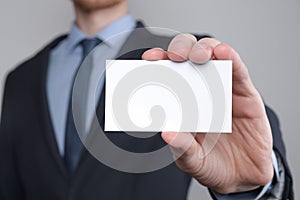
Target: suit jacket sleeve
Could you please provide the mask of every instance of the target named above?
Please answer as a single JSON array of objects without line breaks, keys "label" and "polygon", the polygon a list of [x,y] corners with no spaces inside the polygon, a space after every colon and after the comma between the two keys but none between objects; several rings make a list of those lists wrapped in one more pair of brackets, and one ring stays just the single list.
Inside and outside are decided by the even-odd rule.
[{"label": "suit jacket sleeve", "polygon": [[286,155],[286,151],[281,132],[280,128],[280,124],[278,118],[274,112],[273,110],[266,106],[266,112],[271,126],[273,138],[273,149],[276,155],[277,156],[278,156],[281,161],[283,165],[284,171],[284,188],[282,196],[282,199],[294,199],[293,186],[293,182],[291,173],[287,162]]}]

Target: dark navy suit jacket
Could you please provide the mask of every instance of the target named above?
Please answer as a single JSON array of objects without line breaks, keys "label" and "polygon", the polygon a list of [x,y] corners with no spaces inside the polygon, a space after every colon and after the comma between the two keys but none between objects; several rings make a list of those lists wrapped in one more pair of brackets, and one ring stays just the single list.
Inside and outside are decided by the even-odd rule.
[{"label": "dark navy suit jacket", "polygon": [[[80,200],[84,199],[91,200],[103,199],[108,200],[141,200],[167,199],[178,200],[186,199],[191,177],[177,168],[174,163],[164,168],[154,172],[135,174],[117,171],[106,166],[99,162],[84,149],[79,165],[73,177],[69,178],[64,167],[63,160],[59,154],[50,118],[46,94],[46,76],[50,50],[66,37],[62,36],[53,41],[33,57],[19,66],[8,75],[5,86],[0,133],[0,200]],[[141,31],[133,32],[119,53],[119,59],[140,59],[142,54],[147,48],[158,47],[166,48],[171,38],[155,35],[144,29]],[[283,143],[278,120],[273,111],[266,107],[267,112],[272,129],[274,141],[274,151],[281,157],[286,171],[285,178],[284,199],[293,198],[292,179],[286,160],[285,148]],[[122,148],[138,152],[148,152],[161,147],[165,144],[159,135],[143,140],[131,137],[122,133],[109,136],[111,140]],[[97,114],[103,122],[103,114],[99,108]],[[103,98],[98,107],[103,108]],[[197,39],[207,36],[201,34]],[[142,27],[142,23],[138,23],[137,27]],[[128,48],[134,50],[128,52]]]}]

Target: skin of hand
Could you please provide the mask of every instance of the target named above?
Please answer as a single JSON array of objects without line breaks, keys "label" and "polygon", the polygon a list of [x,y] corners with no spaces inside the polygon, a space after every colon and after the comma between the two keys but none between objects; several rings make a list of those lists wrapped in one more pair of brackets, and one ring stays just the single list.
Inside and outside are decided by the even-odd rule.
[{"label": "skin of hand", "polygon": [[[233,103],[232,112],[232,134],[219,134],[163,132],[162,137],[170,147],[176,160],[176,163],[178,167],[192,176],[201,184],[206,186],[219,193],[224,194],[247,191],[255,189],[268,183],[273,177],[273,169],[271,156],[272,150],[272,137],[270,125],[265,111],[264,104],[260,95],[254,86],[251,80],[247,69],[239,55],[232,47],[215,39],[209,38],[204,38],[198,41],[193,35],[187,34],[179,34],[170,43],[167,51],[158,48],[150,49],[143,54],[142,59],[147,60],[162,60],[169,59],[176,62],[183,62],[188,60],[194,63],[203,64],[210,60],[233,60],[232,72],[233,76],[232,81],[232,99]],[[206,137],[212,138],[219,137],[214,147],[207,153],[203,142]],[[201,157],[198,155],[206,155]]]}]

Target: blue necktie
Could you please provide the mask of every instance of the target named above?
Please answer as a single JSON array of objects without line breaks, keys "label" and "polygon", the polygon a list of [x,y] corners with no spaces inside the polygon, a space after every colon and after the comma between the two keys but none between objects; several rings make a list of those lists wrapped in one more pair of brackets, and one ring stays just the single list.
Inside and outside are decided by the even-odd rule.
[{"label": "blue necktie", "polygon": [[[82,150],[83,150],[83,145],[80,139],[75,126],[72,109],[72,92],[71,92],[68,110],[67,120],[66,124],[65,141],[65,152],[64,159],[66,168],[69,176],[71,176],[74,172],[76,168],[80,158]],[[80,42],[83,51],[82,56],[82,62],[92,50],[94,48],[99,44],[101,43],[101,40],[96,38],[92,38],[94,39],[85,39]],[[87,67],[87,69],[84,69],[80,74],[80,76],[82,76],[84,80],[83,84],[84,84],[88,85],[90,72],[90,66],[85,66],[85,65],[82,67]],[[71,91],[72,91],[75,79],[75,78],[77,74],[76,72],[73,82]],[[82,87],[86,87],[88,86],[84,86]],[[84,112],[82,115],[85,114]]]}]

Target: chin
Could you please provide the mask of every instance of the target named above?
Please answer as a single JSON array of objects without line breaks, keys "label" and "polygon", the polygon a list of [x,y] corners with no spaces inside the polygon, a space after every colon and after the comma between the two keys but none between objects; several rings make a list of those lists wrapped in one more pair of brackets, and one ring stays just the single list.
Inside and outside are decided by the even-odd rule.
[{"label": "chin", "polygon": [[92,11],[112,7],[126,0],[73,0],[74,4],[79,8],[85,11]]}]

